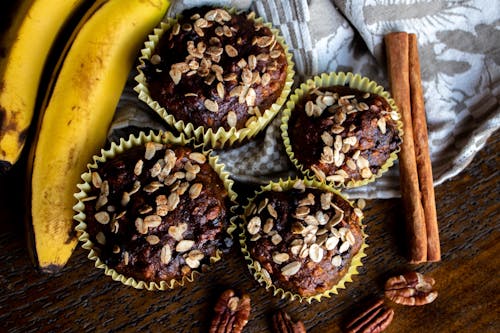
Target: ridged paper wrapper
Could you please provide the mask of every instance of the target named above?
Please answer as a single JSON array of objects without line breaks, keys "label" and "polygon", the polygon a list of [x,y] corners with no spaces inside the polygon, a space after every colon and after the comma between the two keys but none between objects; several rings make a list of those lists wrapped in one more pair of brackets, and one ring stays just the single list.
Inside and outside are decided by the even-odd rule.
[{"label": "ridged paper wrapper", "polygon": [[327,290],[311,296],[303,296],[291,290],[285,290],[275,285],[269,275],[262,272],[261,264],[251,256],[247,243],[248,233],[246,227],[248,222],[246,217],[253,202],[259,195],[267,191],[281,192],[293,189],[297,182],[302,182],[308,188],[314,188],[331,192],[345,200],[354,208],[354,204],[344,196],[336,189],[324,183],[319,182],[313,179],[303,178],[289,178],[285,180],[280,179],[276,182],[271,182],[261,187],[243,208],[243,212],[240,218],[240,231],[239,238],[241,249],[247,263],[247,266],[251,273],[258,283],[275,296],[293,301],[312,303],[314,301],[320,302],[324,298],[329,298],[339,293],[340,289],[345,289],[348,282],[353,282],[352,277],[359,274],[358,270],[362,265],[362,258],[366,257],[365,250],[368,246],[366,242],[367,235],[364,231],[364,226],[362,223],[363,216],[359,216],[359,224],[363,238],[361,246],[358,252],[352,257],[347,271],[334,286]]},{"label": "ridged paper wrapper", "polygon": [[[229,179],[229,174],[224,171],[224,165],[217,162],[218,158],[210,154],[211,150],[200,149],[201,145],[193,145],[193,139],[186,139],[184,135],[175,136],[169,132],[164,132],[155,133],[151,130],[148,134],[141,132],[136,136],[130,135],[128,139],[121,138],[118,144],[112,143],[109,149],[106,150],[102,149],[100,155],[95,155],[92,162],[87,165],[88,171],[81,175],[83,182],[77,185],[80,191],[74,195],[78,202],[73,208],[75,212],[74,220],[78,223],[75,228],[82,248],[89,251],[88,258],[95,262],[95,267],[104,270],[105,275],[109,276],[114,280],[137,289],[158,290],[166,290],[184,286],[186,283],[194,281],[196,276],[203,273],[197,269],[193,269],[190,274],[184,276],[179,280],[174,279],[167,281],[158,281],[160,282],[138,280],[132,277],[128,277],[107,266],[99,256],[99,244],[93,243],[87,230],[86,216],[84,212],[85,206],[85,201],[88,196],[87,192],[91,190],[92,176],[92,171],[96,170],[100,164],[113,159],[121,154],[134,147],[144,145],[148,142],[153,142],[178,146],[188,146],[195,151],[202,152],[207,157],[207,161],[220,177],[228,194],[228,198],[231,202],[231,205],[235,205],[237,195],[232,189],[233,181]],[[229,215],[225,218],[229,221],[226,229],[221,231],[227,233],[227,236],[233,238],[233,233],[237,226],[234,221],[234,218]],[[217,249],[216,254],[209,258],[210,266],[222,259],[222,250]],[[228,215],[234,207],[227,207]]]},{"label": "ridged paper wrapper", "polygon": [[[384,88],[374,81],[360,75],[347,72],[333,72],[329,73],[324,73],[314,77],[301,84],[290,97],[282,114],[280,127],[285,150],[291,161],[298,170],[304,175],[309,178],[313,178],[320,181],[324,181],[317,177],[313,170],[309,169],[298,160],[295,156],[288,132],[290,118],[295,109],[296,104],[303,99],[310,90],[316,88],[338,86],[347,86],[362,91],[378,95],[384,98],[390,105],[392,112],[396,112],[398,116],[398,120],[396,120],[398,135],[401,140],[403,136],[403,125],[400,114],[395,102]],[[374,181],[381,176],[391,167],[398,158],[398,154],[400,150],[400,144],[396,149],[390,153],[389,157],[376,173],[369,178],[358,180],[350,180],[344,183],[327,181],[331,186],[338,187],[352,188],[362,186]]]},{"label": "ridged paper wrapper", "polygon": [[[264,26],[270,28],[278,43],[283,47],[288,64],[285,83],[280,95],[274,103],[258,117],[239,130],[234,127],[227,130],[221,127],[215,131],[210,128],[206,128],[202,126],[195,127],[193,123],[187,123],[182,120],[178,120],[156,101],[150,96],[147,81],[145,75],[142,70],[146,60],[150,59],[163,34],[171,28],[178,20],[178,18],[168,18],[158,27],[145,43],[145,48],[141,49],[140,63],[137,68],[139,73],[135,78],[137,85],[133,88],[138,94],[138,98],[145,103],[153,110],[170,126],[189,137],[193,137],[198,141],[204,142],[215,148],[219,149],[229,147],[235,144],[240,144],[254,137],[262,131],[275,117],[284,105],[290,93],[294,80],[295,71],[291,53],[283,38],[277,29],[273,28],[271,24],[263,21],[261,17],[256,17],[254,22],[262,22]],[[227,11],[232,14],[237,12],[235,8],[231,8]]]}]

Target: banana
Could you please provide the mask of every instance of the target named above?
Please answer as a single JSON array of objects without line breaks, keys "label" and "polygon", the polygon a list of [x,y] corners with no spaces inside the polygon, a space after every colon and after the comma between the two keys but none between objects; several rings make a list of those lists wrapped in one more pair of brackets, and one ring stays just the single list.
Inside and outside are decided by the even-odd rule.
[{"label": "banana", "polygon": [[74,213],[72,207],[76,202],[73,195],[87,164],[105,142],[108,128],[112,120],[113,114],[128,76],[140,49],[147,36],[164,16],[169,4],[168,0],[108,0],[97,10],[80,29],[66,55],[45,110],[41,118],[28,161],[27,177],[31,184],[29,198],[32,232],[33,239],[31,245],[33,258],[40,269],[46,272],[55,272],[64,266],[71,256],[77,241],[74,233],[73,217]]},{"label": "banana", "polygon": [[21,0],[16,2],[12,2],[9,4],[4,3],[0,4],[0,51],[0,75],[2,75],[6,62],[7,55],[13,44],[23,20],[26,15],[28,10],[32,4],[34,0]]},{"label": "banana", "polygon": [[85,0],[69,0],[65,1],[55,0],[25,0],[20,3],[12,19],[10,27],[2,40],[2,49],[7,52],[5,57],[0,60],[0,174],[5,173],[19,158],[25,144],[29,128],[33,118],[37,98],[37,94],[44,66],[52,46],[62,28],[80,7]]}]

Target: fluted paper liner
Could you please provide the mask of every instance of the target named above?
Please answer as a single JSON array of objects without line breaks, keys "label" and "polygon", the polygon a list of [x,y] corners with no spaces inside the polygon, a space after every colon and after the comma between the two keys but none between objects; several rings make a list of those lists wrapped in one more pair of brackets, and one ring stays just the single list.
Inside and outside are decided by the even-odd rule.
[{"label": "fluted paper liner", "polygon": [[[392,110],[400,114],[395,102],[384,88],[368,78],[358,74],[339,72],[333,72],[329,73],[324,73],[306,81],[307,82],[301,84],[289,98],[281,117],[281,131],[286,153],[292,162],[299,171],[307,177],[316,179],[320,181],[313,171],[307,168],[301,163],[295,157],[288,133],[288,123],[297,103],[313,88],[329,87],[337,85],[344,86],[379,95],[387,100]],[[329,184],[335,187],[341,187],[350,188],[362,186],[374,181],[387,171],[394,163],[398,158],[398,153],[400,150],[400,144],[397,149],[392,152],[386,162],[380,168],[377,173],[366,179],[358,180],[351,180],[346,183],[329,182]],[[403,134],[403,125],[401,121],[397,120],[397,127],[401,141]]]},{"label": "fluted paper liner", "polygon": [[[164,281],[156,282],[137,280],[134,278],[126,276],[107,266],[99,257],[99,245],[94,243],[90,240],[90,236],[87,232],[86,216],[84,212],[85,207],[84,200],[87,196],[87,192],[91,189],[91,175],[92,171],[98,168],[98,164],[114,158],[129,149],[133,147],[142,145],[148,142],[154,142],[166,144],[183,145],[189,145],[194,148],[198,148],[201,145],[193,146],[192,139],[186,139],[184,135],[176,136],[168,132],[155,134],[152,130],[149,134],[141,132],[137,136],[131,135],[128,140],[121,138],[119,144],[113,142],[110,148],[106,150],[102,149],[100,156],[94,155],[93,162],[87,165],[88,171],[81,175],[83,182],[77,185],[80,191],[74,195],[78,202],[73,208],[76,214],[73,219],[78,223],[75,229],[82,247],[89,251],[88,258],[95,262],[95,267],[99,269],[103,269],[105,274],[109,276],[114,280],[137,289],[158,290],[163,290],[172,289],[176,287],[183,286],[188,282],[193,282],[196,276],[202,273],[194,269],[189,275],[183,276],[181,280],[173,279],[169,281]],[[229,173],[224,171],[224,166],[217,162],[218,158],[210,154],[209,150],[202,151],[207,157],[208,162],[217,173],[224,184],[231,202],[235,203],[237,195],[232,189],[233,182],[229,177]],[[232,233],[237,227],[232,217],[228,227],[225,231],[232,237]],[[221,260],[222,250],[217,250],[215,255],[209,258],[211,264]]]},{"label": "fluted paper liner", "polygon": [[366,242],[367,235],[364,231],[364,226],[362,223],[362,217],[358,218],[363,238],[363,242],[359,250],[351,259],[350,265],[348,270],[342,278],[330,289],[312,296],[305,297],[291,291],[283,289],[273,284],[271,280],[262,273],[260,263],[252,258],[247,246],[246,216],[251,205],[258,195],[266,191],[282,191],[291,190],[297,181],[302,181],[306,187],[315,188],[331,192],[347,201],[354,207],[352,203],[336,189],[324,183],[319,182],[313,179],[288,178],[287,180],[280,179],[276,182],[271,181],[269,184],[261,187],[243,208],[244,210],[241,216],[240,231],[239,235],[241,250],[246,260],[249,269],[251,273],[260,285],[282,299],[296,300],[300,302],[305,302],[310,303],[314,300],[320,302],[322,298],[329,298],[333,295],[337,295],[340,289],[345,289],[348,282],[352,282],[352,276],[359,274],[358,269],[363,265],[361,260],[366,256],[364,251],[368,246]]},{"label": "fluted paper liner", "polygon": [[[231,146],[234,142],[241,142],[246,139],[251,139],[264,129],[277,114],[285,103],[290,92],[294,81],[294,64],[292,60],[292,55],[289,51],[284,39],[274,27],[269,23],[263,22],[263,19],[255,17],[255,22],[261,22],[270,29],[275,36],[278,43],[283,47],[288,63],[285,84],[281,93],[277,100],[254,121],[240,129],[233,128],[226,130],[221,127],[215,131],[210,128],[207,129],[202,126],[196,127],[191,123],[187,123],[181,120],[178,120],[156,101],[152,99],[149,93],[148,84],[142,69],[147,58],[149,60],[156,46],[159,42],[163,34],[171,28],[177,21],[177,19],[167,18],[165,22],[161,22],[159,28],[154,29],[154,34],[149,36],[149,40],[145,42],[145,48],[141,50],[140,63],[137,69],[139,73],[135,78],[138,84],[133,88],[137,92],[140,100],[144,102],[159,115],[171,126],[181,133],[185,133],[189,137],[193,137],[197,140],[207,143],[214,148],[222,148]],[[232,14],[236,13],[236,9],[232,8],[227,10]]]}]

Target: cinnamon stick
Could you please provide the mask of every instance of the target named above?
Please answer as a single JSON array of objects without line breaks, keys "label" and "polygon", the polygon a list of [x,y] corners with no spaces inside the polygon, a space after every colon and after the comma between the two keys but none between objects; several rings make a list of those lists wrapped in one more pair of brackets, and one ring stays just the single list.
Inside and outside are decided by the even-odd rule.
[{"label": "cinnamon stick", "polygon": [[441,256],[438,225],[437,218],[431,161],[429,151],[428,142],[427,125],[422,85],[421,82],[421,74],[418,50],[417,36],[414,34],[409,34],[409,75],[411,103],[411,112],[416,163],[417,167],[420,191],[426,226],[427,240],[427,261],[439,261]]},{"label": "cinnamon stick", "polygon": [[394,32],[385,36],[386,51],[387,57],[389,78],[392,95],[401,114],[404,131],[399,158],[400,180],[401,193],[410,246],[409,253],[409,259],[411,263],[421,263],[426,261],[427,257],[427,240],[425,219],[421,201],[415,151],[414,146],[411,112],[410,87],[409,82],[409,43],[407,33],[401,32]]}]

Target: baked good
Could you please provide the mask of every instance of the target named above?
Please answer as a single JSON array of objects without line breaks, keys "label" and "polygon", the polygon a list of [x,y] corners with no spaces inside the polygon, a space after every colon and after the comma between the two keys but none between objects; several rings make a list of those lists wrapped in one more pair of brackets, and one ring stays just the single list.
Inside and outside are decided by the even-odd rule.
[{"label": "baked good", "polygon": [[364,238],[361,223],[362,213],[359,208],[355,208],[337,192],[330,188],[312,182],[306,183],[300,179],[279,184],[272,184],[256,195],[246,209],[244,216],[244,250],[250,263],[249,268],[255,271],[255,276],[268,287],[272,286],[276,291],[294,298],[312,300],[336,291],[341,282],[354,273],[353,267],[360,265],[359,257],[363,256]]},{"label": "baked good", "polygon": [[84,231],[99,259],[114,274],[118,274],[125,280],[132,278],[154,288],[172,287],[175,283],[183,284],[184,279],[192,280],[194,272],[201,272],[211,263],[217,261],[227,248],[229,218],[228,211],[232,194],[227,181],[220,174],[220,166],[216,169],[205,153],[184,145],[149,141],[129,148],[124,151],[95,165],[86,175],[87,183],[84,195],[80,194],[80,211],[84,213],[83,225],[77,230]]},{"label": "baked good", "polygon": [[[203,7],[186,10],[176,20],[172,20],[163,25],[163,30],[157,33],[159,40],[141,59],[144,64],[138,68],[144,76],[138,80],[145,85],[137,89],[145,92],[151,100],[145,96],[139,97],[149,104],[172,125],[183,130],[190,124],[194,129],[198,128],[215,133],[221,128],[226,132],[244,129],[264,116],[265,110],[270,110],[272,114],[266,116],[266,121],[251,132],[252,136],[275,115],[280,106],[272,108],[273,104],[284,103],[292,81],[293,67],[282,40],[270,26],[255,18],[255,13],[237,12],[220,8]],[[236,139],[240,139],[241,133],[234,134]],[[157,105],[150,104],[153,100]]]},{"label": "baked good", "polygon": [[399,114],[389,102],[387,98],[377,93],[358,89],[351,86],[341,85],[314,85],[304,86],[301,97],[297,98],[292,110],[288,112],[286,138],[289,149],[297,166],[303,170],[307,170],[319,180],[350,187],[363,185],[381,175],[395,160],[401,142]]}]

